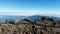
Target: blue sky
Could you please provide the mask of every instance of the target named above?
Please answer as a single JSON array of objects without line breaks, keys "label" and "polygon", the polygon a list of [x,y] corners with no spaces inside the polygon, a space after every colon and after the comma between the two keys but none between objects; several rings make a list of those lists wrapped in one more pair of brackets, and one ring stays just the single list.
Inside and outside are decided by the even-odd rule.
[{"label": "blue sky", "polygon": [[60,16],[60,0],[0,0],[0,15],[21,15],[25,16],[32,15],[43,15],[56,16]]}]

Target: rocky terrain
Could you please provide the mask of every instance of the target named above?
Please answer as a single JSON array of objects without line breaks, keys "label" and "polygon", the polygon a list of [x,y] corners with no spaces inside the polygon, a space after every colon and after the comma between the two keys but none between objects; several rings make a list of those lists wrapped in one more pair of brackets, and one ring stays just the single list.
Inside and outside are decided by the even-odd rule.
[{"label": "rocky terrain", "polygon": [[59,23],[55,22],[54,21],[52,18],[49,18],[43,17],[39,20],[32,20],[25,18],[27,19],[15,21],[16,20],[6,20],[5,24],[2,24],[2,21],[0,21],[0,34],[60,34],[60,23],[58,22]]}]

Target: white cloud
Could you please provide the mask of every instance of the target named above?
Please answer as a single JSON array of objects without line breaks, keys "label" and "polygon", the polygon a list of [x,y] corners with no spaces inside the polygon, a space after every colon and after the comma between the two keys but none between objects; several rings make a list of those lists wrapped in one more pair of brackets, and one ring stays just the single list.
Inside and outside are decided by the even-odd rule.
[{"label": "white cloud", "polygon": [[34,12],[0,12],[0,15],[15,15],[19,16],[19,15],[23,16],[27,16],[36,15],[36,13]]},{"label": "white cloud", "polygon": [[20,15],[24,16],[35,15],[37,13],[35,11],[31,11],[30,9],[30,11],[26,10],[19,10],[15,9],[17,10],[13,9],[0,9],[0,15]]},{"label": "white cloud", "polygon": [[17,15],[26,16],[37,15],[43,15],[54,16],[60,16],[60,11],[54,11],[42,10],[29,10],[31,9],[23,10],[25,9],[21,10],[18,9],[18,10],[13,9],[15,10],[10,9],[12,10],[6,9],[2,10],[1,8],[0,10],[0,15]]}]

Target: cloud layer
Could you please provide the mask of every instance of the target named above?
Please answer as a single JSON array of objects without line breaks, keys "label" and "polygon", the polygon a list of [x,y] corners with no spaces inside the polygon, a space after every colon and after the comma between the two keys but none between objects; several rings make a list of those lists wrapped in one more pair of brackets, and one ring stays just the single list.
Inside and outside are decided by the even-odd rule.
[{"label": "cloud layer", "polygon": [[19,15],[23,16],[27,16],[36,15],[40,15],[51,16],[60,16],[60,11],[53,11],[41,10],[28,10],[30,9],[24,10],[6,10],[8,9],[2,10],[0,8],[1,13],[0,11],[0,15],[18,15],[19,17]]}]

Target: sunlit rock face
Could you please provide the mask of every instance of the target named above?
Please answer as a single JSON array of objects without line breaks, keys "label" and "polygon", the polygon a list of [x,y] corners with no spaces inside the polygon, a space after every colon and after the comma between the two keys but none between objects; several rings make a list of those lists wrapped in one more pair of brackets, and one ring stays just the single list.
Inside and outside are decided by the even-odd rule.
[{"label": "sunlit rock face", "polygon": [[17,21],[11,20],[6,20],[6,24],[2,24],[2,21],[0,21],[0,34],[60,34],[60,25],[56,26],[58,23],[55,23],[53,19],[51,18],[52,19],[43,17],[42,18],[41,20],[34,20],[26,19]]}]

